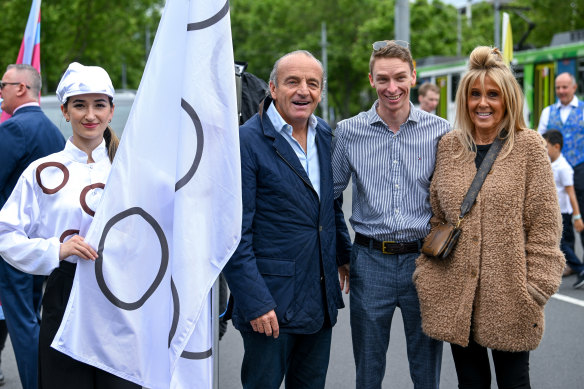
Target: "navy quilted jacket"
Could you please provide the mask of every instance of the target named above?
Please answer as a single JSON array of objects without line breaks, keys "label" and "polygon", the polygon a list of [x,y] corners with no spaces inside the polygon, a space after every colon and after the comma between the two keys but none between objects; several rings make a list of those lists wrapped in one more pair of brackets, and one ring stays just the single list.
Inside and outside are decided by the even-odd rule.
[{"label": "navy quilted jacket", "polygon": [[[250,321],[274,309],[277,315],[281,333],[314,333],[322,327],[326,308],[332,324],[336,323],[337,309],[344,307],[338,279],[337,266],[347,261],[350,246],[348,232],[340,209],[335,213],[333,196],[332,171],[330,162],[332,131],[325,122],[318,118],[317,141],[321,172],[321,193],[320,200],[300,162],[289,144],[273,127],[265,111],[272,100],[268,97],[264,102],[259,114],[255,115],[240,128],[243,206],[242,238],[239,246],[223,270],[234,298],[233,322],[236,328],[242,331],[252,331]],[[336,252],[337,228],[334,220],[338,220],[339,247],[343,248],[338,260]],[[324,277],[325,299],[321,291],[321,266]]]}]

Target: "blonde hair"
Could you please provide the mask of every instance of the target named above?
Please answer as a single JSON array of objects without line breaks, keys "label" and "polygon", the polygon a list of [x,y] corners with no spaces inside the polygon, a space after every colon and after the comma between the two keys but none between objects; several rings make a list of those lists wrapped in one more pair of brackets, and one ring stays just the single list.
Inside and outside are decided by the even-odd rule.
[{"label": "blonde hair", "polygon": [[513,148],[516,132],[527,129],[523,116],[524,98],[522,90],[509,67],[505,63],[499,49],[486,46],[478,46],[472,52],[469,58],[468,71],[461,80],[456,95],[456,107],[457,111],[455,122],[456,134],[463,146],[463,150],[459,156],[474,159],[476,152],[476,145],[473,135],[475,129],[468,108],[468,100],[473,84],[479,79],[484,88],[485,78],[489,77],[501,90],[505,111],[496,135],[504,141],[501,153],[502,157],[507,156]]}]

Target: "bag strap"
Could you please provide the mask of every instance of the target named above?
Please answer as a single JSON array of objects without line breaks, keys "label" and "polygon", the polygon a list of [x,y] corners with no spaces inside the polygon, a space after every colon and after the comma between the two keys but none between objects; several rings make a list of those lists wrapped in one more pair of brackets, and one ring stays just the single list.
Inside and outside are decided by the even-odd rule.
[{"label": "bag strap", "polygon": [[502,148],[503,144],[502,140],[497,136],[489,149],[478,170],[465,197],[461,206],[461,211],[457,227],[466,214],[468,213],[474,204],[481,188],[487,175],[490,171],[493,164]]}]

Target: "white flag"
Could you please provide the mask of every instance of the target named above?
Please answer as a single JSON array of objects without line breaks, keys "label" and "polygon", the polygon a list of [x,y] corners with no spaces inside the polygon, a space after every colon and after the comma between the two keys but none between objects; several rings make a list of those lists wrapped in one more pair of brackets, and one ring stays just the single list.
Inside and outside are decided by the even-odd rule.
[{"label": "white flag", "polygon": [[105,191],[86,239],[98,250],[99,258],[94,262],[80,260],[64,320],[51,346],[77,359],[149,388],[210,388],[212,384],[212,343],[209,292],[217,276],[238,245],[241,231],[241,177],[234,67],[228,0],[168,0],[160,24],[155,40]]}]

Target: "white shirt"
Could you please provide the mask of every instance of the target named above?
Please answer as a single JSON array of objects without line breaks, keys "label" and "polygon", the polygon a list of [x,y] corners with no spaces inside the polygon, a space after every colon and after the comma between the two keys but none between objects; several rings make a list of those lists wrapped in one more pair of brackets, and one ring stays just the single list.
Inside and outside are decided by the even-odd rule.
[{"label": "white shirt", "polygon": [[574,185],[573,176],[573,169],[562,154],[555,160],[551,164],[557,191],[560,208],[562,214],[572,214],[573,212],[568,193],[566,192],[565,187]]},{"label": "white shirt", "polygon": [[[65,241],[75,234],[85,235],[93,219],[94,212],[101,198],[102,189],[89,187],[90,185],[101,186],[106,183],[111,167],[104,141],[92,152],[94,163],[87,164],[88,155],[76,147],[69,138],[63,151],[55,153],[31,163],[20,177],[11,195],[0,212],[0,254],[8,263],[22,271],[33,274],[48,275],[59,266],[59,251],[61,242]],[[75,263],[79,257],[71,256],[64,260]],[[82,192],[86,187],[86,192],[82,197]]]},{"label": "white shirt", "polygon": [[[562,123],[565,123],[573,107],[577,109],[579,100],[575,95],[571,102],[567,105],[562,105],[560,101],[556,102],[554,105],[560,109],[560,116]],[[538,132],[541,134],[546,133],[549,120],[551,106],[546,106],[543,110],[541,114],[540,119],[538,126]],[[584,119],[584,113],[583,115],[583,121]]]}]

